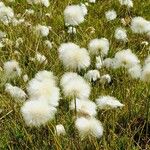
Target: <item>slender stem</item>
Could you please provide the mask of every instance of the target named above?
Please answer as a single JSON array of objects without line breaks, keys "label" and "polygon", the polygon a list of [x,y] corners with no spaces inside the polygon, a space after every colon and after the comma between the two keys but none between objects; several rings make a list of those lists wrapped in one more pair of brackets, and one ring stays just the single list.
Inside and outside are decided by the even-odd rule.
[{"label": "slender stem", "polygon": [[76,98],[74,98],[75,110],[75,116],[77,116],[77,107],[76,102]]},{"label": "slender stem", "polygon": [[150,99],[149,101],[150,97],[150,96],[148,96],[146,104],[146,140],[148,136],[149,126],[149,114],[150,108],[148,107],[150,107],[149,103],[150,105]]}]

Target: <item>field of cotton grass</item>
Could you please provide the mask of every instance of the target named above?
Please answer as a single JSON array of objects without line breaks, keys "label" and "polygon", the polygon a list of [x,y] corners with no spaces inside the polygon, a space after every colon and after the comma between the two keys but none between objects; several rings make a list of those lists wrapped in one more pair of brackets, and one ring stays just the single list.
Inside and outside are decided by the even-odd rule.
[{"label": "field of cotton grass", "polygon": [[0,2],[0,149],[21,150],[31,149],[36,150],[122,150],[150,150],[150,47],[150,0],[44,0],[5,0]]}]

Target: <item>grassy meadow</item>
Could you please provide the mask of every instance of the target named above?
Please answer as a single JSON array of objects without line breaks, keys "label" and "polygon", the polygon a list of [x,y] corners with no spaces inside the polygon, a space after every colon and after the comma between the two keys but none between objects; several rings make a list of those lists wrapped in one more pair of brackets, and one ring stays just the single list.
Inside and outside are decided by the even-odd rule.
[{"label": "grassy meadow", "polygon": [[[74,35],[67,33],[67,29],[64,22],[63,12],[67,5],[72,4],[78,4],[86,1],[82,0],[50,0],[50,6],[47,8],[43,6],[35,5],[30,5],[24,0],[17,0],[13,4],[4,0],[5,5],[9,6],[14,9],[15,14],[21,14],[21,16],[33,26],[39,24],[50,26],[52,27],[50,34],[46,37],[39,37],[34,35],[30,26],[26,26],[23,24],[17,26],[9,25],[7,26],[0,22],[0,30],[7,32],[7,38],[13,42],[11,43],[0,49],[0,65],[1,69],[0,74],[0,150],[15,150],[81,150],[150,150],[150,118],[149,121],[149,130],[146,136],[146,131],[147,113],[146,109],[150,100],[150,85],[141,81],[138,79],[133,79],[127,72],[125,68],[115,69],[117,70],[104,68],[100,69],[100,75],[109,74],[112,80],[110,84],[102,86],[99,80],[91,84],[92,89],[90,99],[93,101],[101,95],[108,95],[116,97],[125,105],[123,108],[108,110],[99,110],[97,117],[102,123],[104,128],[103,136],[99,139],[93,137],[89,137],[83,140],[80,139],[77,129],[74,126],[74,118],[69,110],[69,102],[70,100],[64,97],[61,90],[61,97],[55,118],[54,120],[49,122],[45,125],[40,127],[28,127],[25,123],[21,114],[20,109],[23,103],[16,102],[10,95],[5,92],[5,84],[8,82],[21,88],[25,91],[28,83],[23,81],[22,76],[19,77],[14,80],[8,81],[3,74],[3,66],[4,62],[14,59],[19,62],[22,70],[22,74],[27,74],[31,80],[39,70],[47,70],[52,71],[57,78],[59,86],[59,81],[62,75],[67,71],[58,57],[58,49],[61,43],[72,42],[86,48],[91,39],[104,37],[108,39],[110,43],[110,49],[107,57],[113,57],[117,51],[130,48],[138,57],[142,64],[150,52],[150,48],[149,45],[142,45],[141,42],[150,40],[145,34],[136,34],[131,31],[129,22],[124,28],[127,30],[128,39],[127,43],[117,41],[114,37],[115,28],[122,26],[121,22],[121,18],[128,19],[130,23],[130,17],[141,16],[150,21],[150,0],[133,0],[134,4],[134,7],[129,9],[119,4],[118,0],[96,0],[98,2],[89,4],[88,8],[88,12],[84,22],[77,27],[77,33]],[[46,64],[39,64],[30,60],[30,58],[34,56],[37,51],[46,56],[48,63]],[[105,17],[105,12],[113,8],[117,13],[117,17],[115,20],[108,22]],[[54,131],[56,125],[62,123],[66,130],[66,135],[62,136],[57,136]],[[14,43],[19,36],[24,40],[23,44],[18,48],[14,47]],[[95,59],[93,56],[90,68],[84,71],[78,73],[83,76],[85,72],[90,69],[95,69]],[[49,51],[43,42],[44,40],[51,40],[53,47]],[[31,8],[36,12],[31,15],[24,14],[25,10]],[[46,17],[45,13],[51,14]]]}]

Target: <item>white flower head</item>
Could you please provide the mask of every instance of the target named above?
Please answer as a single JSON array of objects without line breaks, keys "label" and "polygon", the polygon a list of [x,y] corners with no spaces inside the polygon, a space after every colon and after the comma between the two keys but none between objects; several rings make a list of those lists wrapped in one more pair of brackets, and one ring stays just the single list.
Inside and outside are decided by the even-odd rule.
[{"label": "white flower head", "polygon": [[130,8],[131,7],[133,7],[133,1],[131,0],[119,0],[120,4],[123,5],[124,5]]},{"label": "white flower head", "polygon": [[23,81],[26,82],[30,79],[29,78],[27,74],[26,74],[24,75],[23,76]]},{"label": "white flower head", "polygon": [[61,44],[61,45],[58,50],[59,52],[59,56],[60,60],[64,63],[63,64],[67,69],[76,70],[87,69],[85,68],[89,67],[90,63],[90,57],[88,52],[85,48],[81,48],[77,45],[73,43],[65,43]]},{"label": "white flower head", "polygon": [[79,75],[77,73],[69,72],[67,73],[66,73],[63,75],[61,80],[60,83],[62,87],[63,92],[66,97],[80,98],[81,99],[88,98],[90,94],[91,89],[89,84]]},{"label": "white flower head", "polygon": [[112,10],[110,10],[105,13],[106,18],[108,21],[112,21],[112,20],[116,19],[117,16],[116,11]]},{"label": "white flower head", "polygon": [[56,124],[56,131],[54,132],[56,132],[58,136],[63,135],[67,134],[66,133],[64,126],[62,124],[58,124],[57,126]]},{"label": "white flower head", "polygon": [[79,6],[81,5],[69,5],[71,6],[67,6],[64,11],[64,15],[65,23],[66,25],[70,25],[74,26],[79,25],[79,24],[84,22],[84,18],[87,12],[85,4],[83,7],[83,5]]},{"label": "white flower head", "polygon": [[96,0],[87,0],[91,3],[96,3]]},{"label": "white flower head", "polygon": [[103,38],[99,39],[95,39],[91,40],[88,46],[89,52],[93,55],[101,54],[103,56],[107,55],[109,50],[109,42],[106,38]]},{"label": "white flower head", "polygon": [[141,76],[141,80],[145,82],[150,83],[150,63],[146,63],[143,68],[142,71]]},{"label": "white flower head", "polygon": [[1,2],[0,9],[0,21],[1,21],[6,25],[8,25],[10,22],[11,24],[11,22],[14,17],[14,12],[12,8],[5,6],[3,2]]},{"label": "white flower head", "polygon": [[114,68],[114,59],[112,58],[107,58],[103,60],[103,66],[107,68]]},{"label": "white flower head", "polygon": [[75,126],[78,130],[79,134],[82,139],[87,137],[88,136],[93,136],[97,138],[98,138],[102,137],[103,133],[103,127],[100,121],[95,118],[89,118],[79,117],[81,118],[77,118],[77,120],[75,122]]},{"label": "white flower head", "polygon": [[70,34],[76,34],[76,28],[74,27],[69,27],[67,32]]},{"label": "white flower head", "polygon": [[116,68],[121,67],[129,68],[140,63],[140,62],[136,55],[133,53],[132,52],[130,49],[126,49],[128,50],[123,50],[119,51],[115,54],[116,64]]},{"label": "white flower head", "polygon": [[120,27],[116,29],[115,32],[115,38],[118,40],[126,42],[128,40],[127,36],[126,31],[124,28]]},{"label": "white flower head", "polygon": [[100,77],[100,83],[105,84],[106,83],[110,83],[111,81],[111,76],[108,74],[106,74]]},{"label": "white flower head", "polygon": [[22,72],[18,62],[14,60],[9,60],[11,61],[8,61],[4,63],[4,68],[3,66],[5,74],[7,77],[8,78],[12,79],[16,77],[21,76],[21,74]]},{"label": "white flower head", "polygon": [[31,15],[35,13],[36,12],[32,9],[26,9],[25,12],[27,15]]},{"label": "white flower head", "polygon": [[150,21],[148,21],[141,17],[134,17],[132,20],[131,24],[131,28],[134,33],[142,33],[140,34],[145,33],[146,33],[150,32]]},{"label": "white flower head", "polygon": [[141,77],[141,74],[142,70],[141,65],[137,64],[139,65],[136,65],[128,69],[128,72],[132,78],[137,79]]},{"label": "white flower head", "polygon": [[58,103],[60,98],[59,89],[56,85],[55,77],[54,77],[53,73],[45,70],[43,71],[39,71],[32,80],[29,81],[27,88],[28,93],[31,99],[37,99],[41,98],[42,99],[52,106],[56,107],[57,105],[58,107]]},{"label": "white flower head", "polygon": [[[92,117],[96,116],[97,112],[96,111],[96,104],[93,102],[87,99],[76,99],[76,109],[78,114],[84,116],[82,115],[89,116],[94,116]],[[73,110],[75,109],[75,100],[72,100],[70,105],[70,109]]]},{"label": "white flower head", "polygon": [[20,36],[19,39],[18,37],[15,43],[15,48],[19,48],[20,45],[23,44],[23,40]]},{"label": "white flower head", "polygon": [[5,87],[5,91],[9,94],[14,98],[15,98],[16,101],[20,101],[21,102],[25,100],[27,96],[25,92],[20,88],[16,86],[12,86],[11,84],[7,83],[6,83]]},{"label": "white flower head", "polygon": [[108,109],[121,107],[125,106],[123,104],[119,102],[116,98],[109,96],[100,96],[97,100],[96,98],[96,103],[99,109]]},{"label": "white flower head", "polygon": [[30,4],[41,4],[45,6],[45,7],[49,7],[50,3],[49,4],[49,0],[28,0],[26,1]]},{"label": "white flower head", "polygon": [[44,44],[48,49],[52,49],[53,45],[52,47],[52,42],[48,41],[50,40],[46,40],[45,39]]},{"label": "white flower head", "polygon": [[25,123],[29,126],[40,126],[46,124],[48,121],[53,119],[57,110],[56,109],[55,107],[50,106],[45,102],[41,99],[42,100],[30,100],[25,102],[21,109],[21,112],[25,121]]},{"label": "white flower head", "polygon": [[47,64],[47,60],[45,56],[46,55],[43,55],[38,52],[37,52],[35,56],[35,60],[41,64],[44,64],[42,63]]},{"label": "white flower head", "polygon": [[98,80],[100,78],[100,74],[98,70],[90,70],[85,74],[85,78],[89,80],[90,82]]},{"label": "white flower head", "polygon": [[34,28],[36,34],[37,34],[43,37],[47,37],[49,33],[49,27],[47,26],[42,25],[38,24],[39,25],[35,26],[35,30]]}]

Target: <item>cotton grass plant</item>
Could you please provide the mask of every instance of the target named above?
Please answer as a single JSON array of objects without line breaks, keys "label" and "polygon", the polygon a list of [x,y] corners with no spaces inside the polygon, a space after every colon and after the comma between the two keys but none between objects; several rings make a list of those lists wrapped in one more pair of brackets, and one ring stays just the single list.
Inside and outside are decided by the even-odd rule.
[{"label": "cotton grass plant", "polygon": [[1,126],[0,149],[85,149],[89,150],[100,149],[108,150],[117,149],[150,149],[149,144],[150,139],[149,100],[150,63],[149,50],[150,21],[149,10],[149,2],[146,0],[141,1],[123,0],[107,1],[89,0],[85,1],[73,0],[54,1],[54,0],[6,0],[0,3],[0,54],[1,58],[0,63],[0,122]]}]

